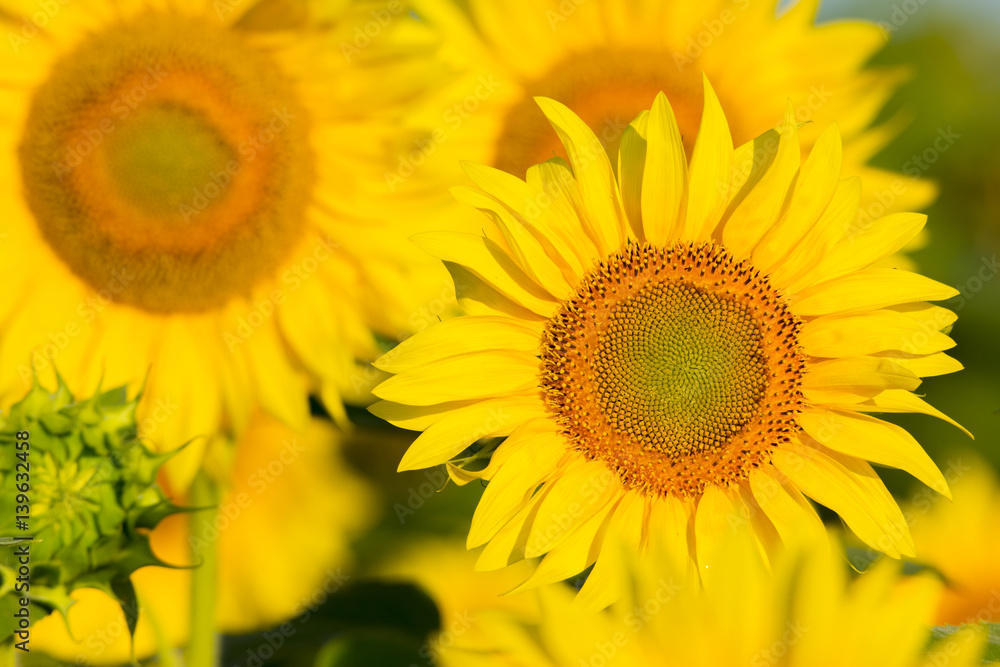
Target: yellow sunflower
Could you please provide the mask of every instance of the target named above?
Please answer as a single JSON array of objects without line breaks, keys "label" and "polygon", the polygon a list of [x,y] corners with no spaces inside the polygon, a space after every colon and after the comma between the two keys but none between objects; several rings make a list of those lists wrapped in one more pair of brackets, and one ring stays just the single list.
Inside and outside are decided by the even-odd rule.
[{"label": "yellow sunflower", "polygon": [[596,562],[580,596],[599,607],[618,595],[600,551],[608,527],[626,529],[635,549],[665,540],[671,552],[691,555],[705,577],[721,537],[734,522],[749,522],[765,557],[786,536],[794,516],[806,514],[817,531],[820,521],[803,493],[837,512],[863,541],[894,557],[913,554],[913,545],[899,508],[867,461],[904,469],[941,494],[948,494],[947,481],[908,432],[866,413],[904,411],[942,415],[912,393],[923,377],[958,370],[960,365],[942,352],[954,343],[938,329],[954,320],[953,314],[926,301],[952,297],[956,290],[911,272],[868,266],[901,247],[924,226],[925,215],[892,214],[861,230],[852,227],[859,201],[859,178],[841,178],[841,147],[836,125],[828,127],[803,162],[792,108],[781,126],[734,151],[723,111],[706,78],[704,113],[690,166],[670,104],[662,94],[624,132],[616,175],[599,140],[581,119],[555,100],[537,100],[565,145],[571,163],[555,158],[528,170],[526,181],[490,167],[466,165],[480,189],[455,188],[456,196],[488,214],[484,236],[444,232],[417,236],[414,241],[449,264],[469,314],[429,327],[381,358],[375,365],[395,375],[377,387],[374,413],[401,427],[423,431],[403,456],[401,471],[450,462],[454,478],[491,480],[472,519],[468,546],[487,544],[478,565],[486,570],[547,553],[530,585],[571,577]]},{"label": "yellow sunflower", "polygon": [[702,591],[694,582],[684,583],[684,573],[670,566],[670,559],[629,564],[629,594],[609,609],[591,614],[573,604],[571,588],[553,584],[538,591],[543,613],[535,623],[501,612],[480,615],[484,641],[468,641],[443,652],[443,663],[471,667],[597,667],[647,665],[789,667],[798,665],[816,667],[847,665],[913,667],[979,665],[984,646],[985,633],[970,627],[928,647],[931,619],[942,585],[930,575],[900,579],[896,563],[887,562],[849,583],[844,562],[824,549],[795,547],[778,556],[769,572],[746,548],[747,542],[729,542],[717,571],[722,587]]},{"label": "yellow sunflower", "polygon": [[[272,627],[318,606],[351,576],[349,540],[372,523],[374,497],[371,488],[341,461],[340,434],[326,422],[313,419],[300,434],[258,411],[238,444],[230,484],[211,527],[196,536],[189,532],[187,515],[170,516],[151,535],[152,550],[165,562],[175,564],[190,563],[192,550],[198,555],[209,542],[218,542],[216,630],[236,634]],[[121,664],[129,661],[130,644],[124,616],[118,603],[99,590],[76,590],[68,618],[72,639],[63,618],[57,614],[40,621],[32,628],[32,648],[75,664]],[[141,659],[162,650],[185,645],[189,637],[191,570],[145,567],[132,576],[139,602],[139,619],[135,640],[136,657]]]},{"label": "yellow sunflower", "polygon": [[918,491],[903,508],[911,528],[920,561],[930,564],[943,574],[949,585],[937,610],[936,624],[953,625],[979,622],[1000,623],[1000,564],[997,559],[1000,548],[1000,483],[993,468],[973,452],[957,450],[949,458],[946,472],[954,490],[954,502],[941,503],[934,497]]},{"label": "yellow sunflower", "polygon": [[[897,119],[873,128],[875,116],[907,73],[901,68],[863,68],[889,37],[875,24],[859,21],[815,22],[818,0],[782,3],[771,0],[712,0],[705,2],[629,0],[558,0],[505,4],[489,0],[413,0],[414,11],[442,36],[440,59],[452,67],[456,77],[428,96],[420,111],[408,115],[412,133],[401,135],[385,180],[390,191],[406,198],[409,215],[463,216],[441,193],[460,180],[459,159],[487,164],[523,177],[527,168],[556,154],[565,157],[557,137],[532,101],[535,96],[551,97],[573,109],[596,134],[613,158],[626,126],[662,90],[671,101],[686,153],[692,155],[702,104],[701,72],[712,81],[736,143],[741,145],[776,125],[783,116],[785,99],[791,99],[800,130],[801,147],[806,153],[833,120],[841,124],[845,170],[861,175],[864,187],[858,225],[866,226],[887,212],[917,210],[932,201],[937,191],[917,173],[900,174],[870,167],[866,163],[901,127]],[[422,206],[412,206],[409,197],[424,195]]]},{"label": "yellow sunflower", "polygon": [[[178,443],[222,429],[242,430],[256,400],[271,414],[298,428],[308,420],[307,391],[321,389],[327,408],[340,417],[342,396],[364,398],[371,380],[355,366],[355,359],[375,358],[378,349],[373,331],[395,338],[413,327],[411,316],[447,286],[447,274],[397,234],[393,224],[364,216],[373,181],[381,182],[381,144],[392,130],[400,103],[425,84],[411,62],[423,41],[418,25],[399,11],[374,11],[371,3],[358,3],[293,30],[281,26],[303,21],[266,20],[275,7],[228,0],[147,0],[37,3],[26,0],[1,0],[0,19],[9,43],[0,56],[0,159],[2,163],[0,259],[6,277],[0,300],[0,397],[24,393],[34,369],[46,372],[54,363],[72,386],[136,383],[149,373],[141,420],[158,429],[157,440]],[[202,440],[167,465],[180,486],[192,477]],[[375,16],[378,38],[354,55],[341,51]]]}]

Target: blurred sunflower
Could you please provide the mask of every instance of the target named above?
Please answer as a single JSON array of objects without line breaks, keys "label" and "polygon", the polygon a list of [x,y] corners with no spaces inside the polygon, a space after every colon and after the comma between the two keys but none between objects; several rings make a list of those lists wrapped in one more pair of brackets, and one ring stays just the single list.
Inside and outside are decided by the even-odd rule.
[{"label": "blurred sunflower", "polygon": [[950,503],[937,503],[935,498],[918,493],[903,509],[909,521],[920,561],[930,564],[942,573],[949,584],[939,606],[935,622],[940,625],[955,625],[981,622],[1000,623],[1000,564],[997,559],[1000,548],[1000,483],[993,468],[972,451],[957,451],[950,459],[950,481],[954,489],[954,501]]},{"label": "blurred sunflower", "polygon": [[492,572],[475,572],[476,554],[465,549],[464,540],[456,538],[433,538],[427,537],[395,549],[374,569],[373,574],[388,580],[400,580],[414,583],[429,594],[437,606],[441,621],[441,631],[427,642],[421,653],[422,658],[433,655],[440,659],[435,664],[446,667],[450,664],[459,665],[463,663],[442,661],[448,653],[447,649],[453,645],[482,644],[489,642],[489,625],[481,622],[480,615],[487,610],[491,613],[501,609],[527,622],[537,622],[539,615],[537,602],[529,596],[504,596],[530,574],[531,566],[527,561],[512,567]]},{"label": "blurred sunflower", "polygon": [[[335,417],[343,417],[342,396],[365,401],[370,380],[354,363],[377,355],[375,331],[394,338],[412,327],[411,315],[447,284],[447,274],[397,234],[397,225],[361,215],[370,180],[381,180],[380,149],[401,103],[425,84],[412,62],[424,43],[420,27],[404,15],[385,18],[377,42],[347,58],[340,48],[371,16],[369,3],[355,3],[319,21],[277,20],[256,3],[201,0],[53,3],[50,10],[19,0],[1,0],[0,16],[11,45],[0,56],[3,240],[0,246],[6,288],[0,296],[0,397],[24,393],[34,368],[44,371],[54,362],[72,386],[134,382],[149,373],[142,422],[152,418],[160,441],[181,443],[194,436],[244,428],[256,400],[271,414],[298,428],[308,420],[307,390],[319,390]],[[203,444],[198,442],[167,466],[180,487],[191,478]]]},{"label": "blurred sunflower", "polygon": [[804,162],[791,107],[783,125],[734,151],[726,118],[706,78],[704,115],[689,167],[672,109],[663,94],[624,131],[616,176],[600,142],[585,123],[560,103],[540,97],[538,103],[564,143],[571,164],[555,158],[528,170],[526,182],[493,168],[467,164],[468,174],[482,189],[455,188],[456,197],[483,210],[489,218],[484,236],[444,232],[415,236],[417,243],[449,264],[469,315],[429,327],[375,362],[393,376],[376,388],[372,412],[403,428],[423,431],[402,458],[401,471],[450,462],[454,478],[491,480],[473,516],[468,546],[487,544],[478,565],[486,570],[547,553],[530,585],[571,577],[597,562],[580,594],[589,603],[602,607],[618,595],[600,556],[605,531],[625,529],[635,548],[664,540],[672,553],[692,556],[704,577],[731,522],[750,522],[765,558],[789,533],[793,518],[803,514],[817,531],[821,522],[802,493],[839,513],[860,539],[894,557],[913,554],[913,544],[899,508],[867,461],[904,469],[941,494],[949,494],[946,480],[922,448],[905,430],[864,413],[903,411],[942,415],[912,393],[923,377],[957,370],[962,366],[942,352],[954,343],[938,329],[954,320],[953,313],[925,302],[952,297],[956,290],[913,273],[867,267],[906,244],[926,222],[921,214],[891,214],[869,225],[855,226],[860,187],[857,176],[841,180],[841,146],[836,125],[828,127]]},{"label": "blurred sunflower", "polygon": [[701,74],[705,73],[713,83],[736,143],[741,145],[775,126],[783,116],[785,99],[791,99],[800,128],[802,150],[807,153],[827,125],[836,120],[842,129],[845,171],[863,177],[862,214],[869,221],[888,212],[921,209],[936,196],[936,188],[926,181],[870,167],[865,163],[900,130],[900,119],[871,127],[883,104],[908,74],[904,68],[862,68],[888,39],[881,27],[863,21],[839,21],[815,25],[818,0],[779,3],[774,0],[712,0],[708,2],[613,0],[578,2],[554,0],[506,5],[487,0],[413,0],[414,11],[443,37],[440,58],[461,75],[451,84],[438,86],[418,111],[408,113],[412,133],[399,136],[394,168],[384,175],[389,189],[401,195],[425,197],[425,204],[407,210],[436,217],[463,213],[441,194],[460,179],[459,159],[488,164],[522,177],[528,167],[556,155],[565,157],[557,137],[532,101],[535,96],[550,97],[571,107],[597,135],[613,158],[627,124],[662,90],[671,101],[686,153],[690,156],[697,135],[702,99]]},{"label": "blurred sunflower", "polygon": [[[325,421],[312,420],[303,433],[297,434],[273,418],[257,412],[237,446],[230,483],[211,528],[196,536],[189,533],[187,515],[177,515],[166,520],[150,534],[153,551],[166,563],[190,563],[192,550],[198,559],[207,543],[218,541],[216,628],[218,632],[237,634],[272,627],[296,616],[343,584],[350,567],[349,540],[372,523],[373,490],[342,463],[339,432]],[[32,648],[75,664],[121,664],[129,662],[130,641],[121,607],[106,594],[89,588],[73,592],[75,603],[69,610],[68,623],[74,638],[70,637],[64,619],[55,614],[32,627]],[[191,570],[145,567],[132,574],[140,610],[135,642],[136,657],[141,659],[162,650],[185,645],[189,637]]]},{"label": "blurred sunflower", "polygon": [[824,549],[796,547],[779,556],[770,572],[748,550],[746,541],[733,540],[718,563],[719,589],[700,590],[696,584],[683,585],[684,573],[672,567],[670,559],[625,563],[630,583],[627,596],[604,612],[588,613],[573,604],[571,588],[551,585],[538,591],[544,614],[534,623],[501,612],[480,615],[486,641],[461,643],[443,653],[444,661],[471,667],[572,667],[606,665],[749,665],[756,667],[775,665],[841,665],[915,667],[945,663],[951,667],[979,665],[984,646],[984,634],[970,627],[928,648],[929,624],[942,584],[929,576],[899,578],[897,564],[886,561],[853,582],[848,582],[843,562]]}]

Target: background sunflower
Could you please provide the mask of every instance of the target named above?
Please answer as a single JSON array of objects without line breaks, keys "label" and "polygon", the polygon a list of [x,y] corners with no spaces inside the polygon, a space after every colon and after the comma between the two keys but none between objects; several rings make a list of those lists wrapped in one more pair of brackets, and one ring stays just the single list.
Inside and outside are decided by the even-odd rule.
[{"label": "background sunflower", "polygon": [[[819,10],[819,21],[863,18],[883,25],[891,36],[880,51],[876,43],[872,66],[910,72],[871,123],[874,128],[889,123],[894,132],[869,163],[896,176],[874,193],[875,201],[897,199],[899,189],[921,188],[912,177],[935,182],[941,195],[928,209],[934,243],[910,254],[923,274],[960,289],[962,294],[944,305],[960,313],[960,323],[950,334],[959,345],[951,352],[966,368],[961,374],[933,379],[927,398],[977,435],[972,444],[946,424],[922,417],[891,417],[922,441],[951,483],[956,498],[962,497],[963,447],[971,446],[994,467],[1000,467],[1000,355],[995,353],[996,332],[1000,331],[1000,281],[996,257],[1000,252],[1000,202],[994,177],[1000,170],[1000,131],[993,111],[1000,107],[1000,54],[994,36],[1000,28],[1000,13],[990,0],[962,0],[946,3],[893,0],[825,0]],[[357,426],[344,445],[349,463],[377,486],[381,520],[353,545],[360,565],[350,585],[334,593],[320,585],[314,589],[302,614],[289,621],[296,630],[294,641],[288,641],[279,623],[260,633],[223,637],[222,665],[427,665],[428,645],[443,629],[433,583],[441,573],[396,572],[392,582],[381,581],[387,553],[412,553],[407,545],[424,543],[428,537],[461,541],[483,489],[477,483],[436,493],[448,483],[443,469],[395,474],[394,469],[414,435],[391,427],[364,412],[348,408],[347,417]],[[378,0],[356,4],[361,14],[344,27],[344,38],[333,45],[337,58],[373,53],[406,13],[399,4]],[[254,8],[245,15],[247,28],[287,28],[305,21],[304,3],[327,19],[341,11],[344,1],[299,3],[294,0],[276,0],[258,5],[226,0],[219,7]],[[446,315],[447,290],[444,279],[425,300],[412,303],[401,312],[403,320],[386,327],[380,345],[387,349],[405,335],[403,329],[420,329]],[[394,160],[352,193],[374,211],[401,210],[372,194],[385,192],[385,173],[399,170],[399,159],[435,137],[412,132],[398,135],[388,149]],[[919,546],[923,522],[930,527],[926,487],[913,486],[908,475],[881,468],[878,472],[893,493],[907,501],[904,508]],[[15,37],[31,32],[68,5],[25,0],[7,4],[3,17]],[[23,298],[23,286],[37,271],[31,267],[16,280],[4,272],[0,308]],[[0,249],[16,247],[17,236],[6,217],[0,223]],[[370,101],[379,105],[396,92],[375,78]],[[40,319],[20,324],[29,330],[52,331],[46,310],[38,308]],[[25,665],[52,667],[60,663],[33,650]],[[992,569],[967,585],[993,587],[1000,579]],[[192,359],[212,360],[195,339],[186,347]],[[472,111],[464,121],[469,129],[488,124],[484,117]],[[367,311],[375,320],[383,315],[381,301],[367,299]],[[346,132],[354,150],[369,154],[352,127]],[[375,235],[358,251],[367,259],[381,242]],[[362,394],[378,374],[362,370],[358,387]],[[406,116],[406,127],[426,127],[426,117]],[[377,261],[367,275],[374,285],[384,276]],[[125,335],[108,346],[125,349],[133,342]],[[152,435],[158,441],[176,445],[162,432]],[[146,417],[156,426],[155,401]],[[433,194],[445,203],[451,199],[442,189]],[[422,228],[440,227],[440,221],[431,219]],[[422,206],[423,192],[408,202]],[[338,280],[330,289],[341,290],[346,283]],[[186,396],[186,379],[177,391]],[[160,413],[177,402],[165,401]],[[444,600],[440,609],[456,609]],[[704,24],[689,36],[696,39]],[[464,12],[470,3],[458,1]],[[827,523],[840,523],[830,514]]]}]

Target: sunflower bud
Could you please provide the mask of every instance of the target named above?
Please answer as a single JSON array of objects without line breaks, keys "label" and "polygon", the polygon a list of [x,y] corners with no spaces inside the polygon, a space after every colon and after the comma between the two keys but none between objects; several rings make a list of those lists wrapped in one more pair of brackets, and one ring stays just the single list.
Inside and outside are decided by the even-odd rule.
[{"label": "sunflower bud", "polygon": [[[32,623],[58,609],[65,615],[71,603],[70,593],[79,588],[98,588],[119,601],[133,632],[138,612],[129,575],[146,565],[166,565],[152,553],[147,533],[165,517],[180,511],[154,483],[158,468],[174,453],[154,454],[137,438],[136,410],[140,395],[129,400],[124,387],[98,393],[85,400],[76,401],[61,379],[53,393],[36,382],[27,395],[0,418],[0,609],[17,611],[26,605]],[[0,634],[0,642],[9,640],[12,634]]]}]

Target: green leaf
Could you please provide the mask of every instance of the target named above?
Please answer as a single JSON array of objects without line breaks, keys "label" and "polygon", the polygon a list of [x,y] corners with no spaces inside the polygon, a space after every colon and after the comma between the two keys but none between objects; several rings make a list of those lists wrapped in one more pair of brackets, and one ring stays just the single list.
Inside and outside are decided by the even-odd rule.
[{"label": "green leaf", "polygon": [[[987,665],[1000,661],[1000,623],[992,623],[980,622],[979,627],[985,630],[987,637],[987,642],[980,664]],[[932,648],[939,642],[970,626],[966,625],[949,625],[932,627],[930,648]]]},{"label": "green leaf", "polygon": [[318,653],[313,667],[351,667],[393,665],[424,665],[428,663],[420,654],[421,644],[410,637],[386,631],[354,631],[340,636],[326,643]]}]

